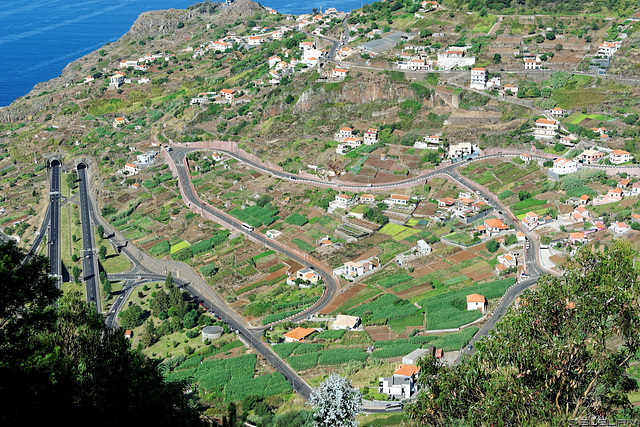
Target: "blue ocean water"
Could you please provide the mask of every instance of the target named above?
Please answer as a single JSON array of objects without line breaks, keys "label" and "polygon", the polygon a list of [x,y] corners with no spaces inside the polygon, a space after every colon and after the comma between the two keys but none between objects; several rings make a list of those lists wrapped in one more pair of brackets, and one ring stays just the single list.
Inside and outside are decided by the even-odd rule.
[{"label": "blue ocean water", "polygon": [[[140,13],[151,10],[175,8],[183,9],[199,0],[13,0],[1,0],[0,6],[0,57],[5,65],[0,76],[0,106],[6,106],[19,97],[28,93],[35,84],[57,77],[68,63],[111,42],[118,40],[128,30]],[[348,11],[362,6],[362,0],[331,1],[307,0],[290,1],[286,0],[266,0],[259,3],[273,8],[282,13],[293,14],[311,13],[313,8],[324,9],[334,7],[341,11]]]}]

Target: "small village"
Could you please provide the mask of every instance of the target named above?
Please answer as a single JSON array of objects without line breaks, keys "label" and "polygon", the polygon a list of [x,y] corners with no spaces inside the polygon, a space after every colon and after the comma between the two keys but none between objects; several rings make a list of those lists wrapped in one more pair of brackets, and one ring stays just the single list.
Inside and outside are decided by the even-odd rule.
[{"label": "small village", "polygon": [[[293,383],[299,379],[314,388],[334,372],[343,375],[359,390],[369,410],[398,411],[421,396],[424,361],[456,368],[475,353],[475,344],[504,314],[524,311],[527,301],[510,297],[514,289],[536,288],[540,277],[560,277],[584,247],[596,254],[620,241],[640,245],[640,109],[640,77],[628,72],[637,52],[640,15],[606,19],[597,13],[581,16],[454,9],[450,2],[376,2],[347,13],[332,7],[295,17],[245,0],[238,0],[193,19],[171,16],[174,34],[155,37],[128,35],[69,66],[68,84],[18,102],[49,102],[33,120],[0,125],[0,231],[26,249],[38,239],[48,190],[47,163],[63,158],[60,219],[61,290],[83,292],[83,240],[77,173],[70,159],[89,163],[95,210],[105,226],[92,232],[98,257],[101,312],[113,314],[127,339],[146,356],[167,360],[165,377],[175,380],[194,378],[199,401],[217,416],[257,391],[272,416],[280,407],[305,405]],[[188,293],[194,275],[217,297],[208,301]],[[162,272],[145,281],[139,255]],[[263,416],[251,408],[247,421],[259,426]],[[231,324],[239,318],[249,334]],[[635,359],[630,375],[640,380]],[[284,364],[294,377],[283,374],[277,363]],[[256,341],[272,356],[257,351]],[[125,256],[134,247],[138,258]],[[577,307],[567,299],[566,310]]]}]

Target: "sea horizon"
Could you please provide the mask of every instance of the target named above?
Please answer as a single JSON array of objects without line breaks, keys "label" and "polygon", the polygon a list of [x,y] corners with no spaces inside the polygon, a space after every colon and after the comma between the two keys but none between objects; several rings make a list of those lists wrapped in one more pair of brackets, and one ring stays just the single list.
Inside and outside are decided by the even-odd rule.
[{"label": "sea horizon", "polygon": [[[199,2],[192,0],[122,0],[118,2],[103,0],[34,0],[28,3],[20,0],[4,0],[0,5],[0,25],[5,31],[0,37],[0,57],[6,58],[8,66],[0,76],[0,107],[7,106],[15,100],[29,93],[36,84],[58,77],[68,64],[81,57],[121,38],[129,29],[141,13],[152,10],[182,9]],[[257,2],[281,13],[297,15],[310,12],[315,8],[323,10],[332,7],[347,12],[360,7],[367,2],[346,0],[341,2],[309,0],[293,2],[281,0],[268,0]]]}]

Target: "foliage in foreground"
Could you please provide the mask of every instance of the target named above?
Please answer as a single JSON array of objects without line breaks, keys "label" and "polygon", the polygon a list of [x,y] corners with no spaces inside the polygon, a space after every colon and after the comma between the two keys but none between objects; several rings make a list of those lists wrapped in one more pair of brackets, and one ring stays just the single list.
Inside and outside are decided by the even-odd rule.
[{"label": "foliage in foreground", "polygon": [[56,302],[59,292],[48,277],[48,262],[45,257],[35,256],[24,265],[20,265],[25,254],[12,243],[0,244],[0,352],[0,398],[5,409],[0,412],[0,426],[50,424],[52,420],[63,420],[64,425],[120,425],[193,426],[202,425],[197,411],[182,395],[189,385],[182,381],[166,383],[158,368],[158,361],[144,358],[143,354],[131,350],[121,331],[107,327],[102,316],[96,312],[95,307],[80,300],[77,295],[67,295]]},{"label": "foliage in foreground", "polygon": [[350,381],[343,377],[337,374],[332,374],[324,381],[317,388],[313,389],[308,403],[313,406],[315,410],[314,415],[315,421],[314,425],[321,426],[357,426],[356,416],[361,412],[361,393],[352,386]]},{"label": "foliage in foreground", "polygon": [[627,395],[638,388],[637,382],[626,375],[628,365],[640,347],[640,313],[637,303],[640,293],[637,270],[632,263],[638,254],[627,242],[617,241],[609,248],[597,253],[586,248],[565,265],[564,277],[544,276],[539,282],[539,290],[524,292],[518,308],[512,307],[489,337],[476,343],[476,354],[462,364],[454,367],[441,366],[431,359],[422,361],[421,381],[423,390],[415,404],[409,406],[408,413],[411,418],[427,425],[446,426],[461,421],[470,426],[490,425],[565,425],[571,420],[597,416],[609,418],[637,418],[639,414],[631,408]]}]

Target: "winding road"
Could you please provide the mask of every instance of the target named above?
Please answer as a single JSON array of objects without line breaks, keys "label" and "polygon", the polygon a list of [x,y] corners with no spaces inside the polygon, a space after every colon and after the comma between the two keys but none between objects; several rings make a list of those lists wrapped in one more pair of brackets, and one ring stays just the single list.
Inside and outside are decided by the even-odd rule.
[{"label": "winding road", "polygon": [[[243,228],[240,221],[224,212],[208,205],[199,198],[193,187],[187,167],[186,156],[193,151],[215,151],[222,152],[256,170],[267,173],[275,177],[310,185],[356,191],[388,190],[399,187],[424,184],[432,177],[445,177],[470,190],[493,206],[504,222],[525,233],[528,249],[524,252],[529,278],[518,283],[509,289],[492,315],[473,338],[471,344],[488,334],[521,292],[536,283],[538,276],[544,272],[538,260],[538,246],[533,235],[523,228],[507,208],[487,189],[460,175],[456,169],[478,160],[517,155],[512,153],[487,155],[460,161],[406,180],[393,183],[364,185],[339,183],[308,178],[274,169],[253,160],[237,151],[218,149],[174,146],[169,150],[162,149],[162,153],[172,172],[178,178],[180,191],[184,202],[192,211],[217,222],[230,229],[243,233],[247,238],[285,255],[305,266],[313,267],[322,277],[326,285],[323,296],[314,306],[287,320],[295,322],[306,319],[310,315],[320,312],[333,300],[339,289],[339,284],[329,268],[305,253],[285,246],[279,242]],[[244,343],[252,347],[280,372],[292,385],[295,391],[307,400],[311,392],[311,387],[261,340],[262,332],[271,326],[253,327],[227,305],[214,290],[196,274],[191,280],[174,276],[177,285],[187,290],[197,299],[222,318]],[[125,286],[107,316],[106,323],[115,326],[118,313],[132,290],[143,283],[162,281],[166,278],[167,270],[181,263],[159,261],[147,256],[115,231],[107,237],[126,256],[133,262],[130,272],[108,275],[109,279],[125,280]],[[87,202],[88,214],[94,224],[102,224],[107,231],[112,228],[98,213],[89,193]],[[387,412],[383,409],[367,409],[367,412]]]}]

